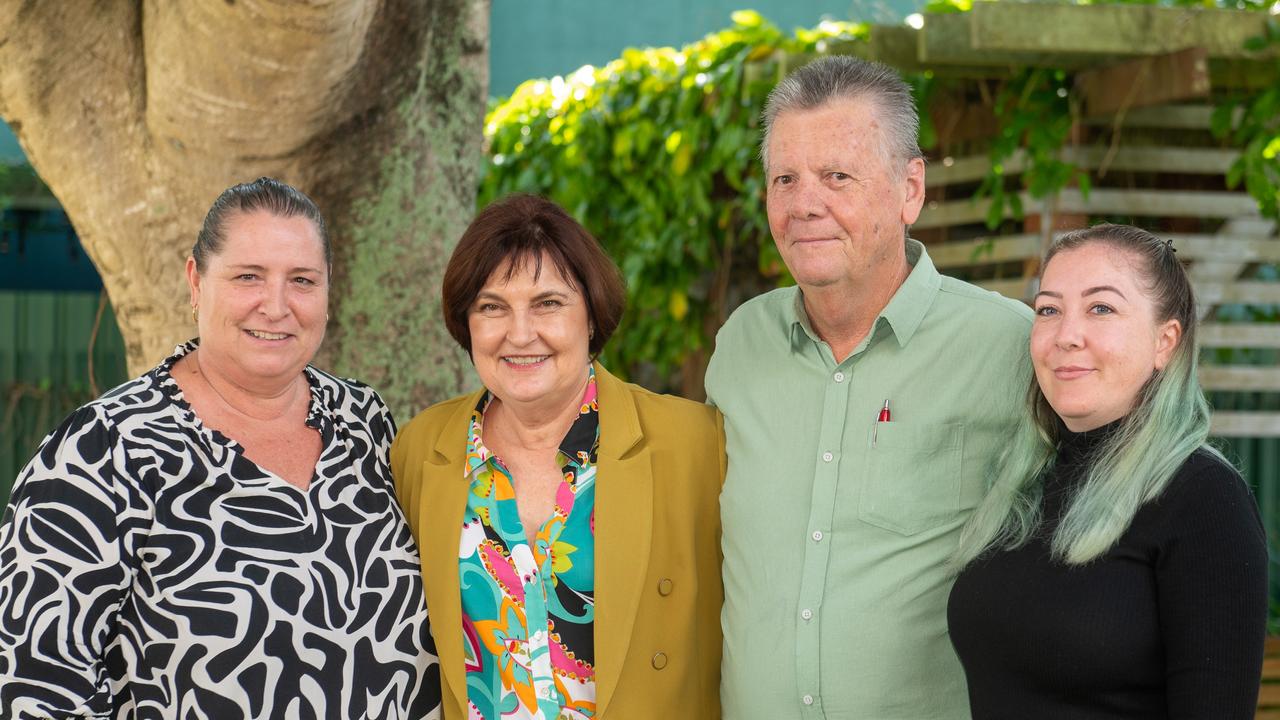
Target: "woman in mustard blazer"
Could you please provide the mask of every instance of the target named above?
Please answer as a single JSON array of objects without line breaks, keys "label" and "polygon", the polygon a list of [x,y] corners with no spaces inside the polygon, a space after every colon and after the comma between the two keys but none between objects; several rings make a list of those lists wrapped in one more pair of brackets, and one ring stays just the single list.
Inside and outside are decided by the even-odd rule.
[{"label": "woman in mustard blazer", "polygon": [[725,467],[721,421],[715,409],[619,381],[593,360],[619,322],[624,294],[616,268],[589,234],[560,208],[538,197],[514,196],[485,208],[464,234],[446,270],[442,295],[447,327],[472,358],[485,389],[428,408],[400,432],[391,451],[397,494],[419,545],[433,636],[440,656],[444,717],[449,719],[719,718],[720,604],[718,497]]}]

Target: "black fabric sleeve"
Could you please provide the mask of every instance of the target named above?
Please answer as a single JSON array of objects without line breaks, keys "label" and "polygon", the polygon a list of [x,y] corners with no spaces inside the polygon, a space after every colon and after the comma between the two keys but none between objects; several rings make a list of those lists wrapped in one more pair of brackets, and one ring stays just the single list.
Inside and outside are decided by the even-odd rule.
[{"label": "black fabric sleeve", "polygon": [[1160,623],[1165,645],[1168,711],[1172,720],[1251,720],[1255,716],[1265,638],[1267,611],[1267,553],[1265,535],[1255,500],[1241,477],[1224,462],[1200,450],[1189,459],[1159,502],[1169,510],[1162,532],[1167,534],[1156,569]]}]

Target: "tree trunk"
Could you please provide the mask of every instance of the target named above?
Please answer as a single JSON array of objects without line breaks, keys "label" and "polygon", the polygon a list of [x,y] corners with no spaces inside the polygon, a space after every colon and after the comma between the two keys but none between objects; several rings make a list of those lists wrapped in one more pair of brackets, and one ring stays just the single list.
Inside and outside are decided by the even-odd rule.
[{"label": "tree trunk", "polygon": [[335,257],[328,335],[316,364],[364,380],[382,391],[399,419],[470,384],[469,364],[443,329],[438,290],[444,262],[473,211],[487,83],[488,0],[224,0],[220,2],[0,0],[0,115],[10,124],[32,164],[62,204],[105,283],[124,337],[131,373],[142,373],[194,333],[182,268],[208,206],[225,187],[267,174],[293,184],[315,198],[331,227]]}]

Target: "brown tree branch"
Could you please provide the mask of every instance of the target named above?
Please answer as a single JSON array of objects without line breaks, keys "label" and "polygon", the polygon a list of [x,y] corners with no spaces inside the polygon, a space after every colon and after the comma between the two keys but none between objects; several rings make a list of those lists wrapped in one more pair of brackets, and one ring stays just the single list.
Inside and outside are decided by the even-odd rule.
[{"label": "brown tree branch", "polygon": [[237,0],[233,2],[175,2],[147,0],[143,28],[147,70],[147,125],[161,146],[169,144],[189,153],[237,164],[243,160],[271,162],[293,158],[316,137],[349,118],[353,70],[367,50],[367,32],[382,3],[374,0],[336,2],[287,0]]}]

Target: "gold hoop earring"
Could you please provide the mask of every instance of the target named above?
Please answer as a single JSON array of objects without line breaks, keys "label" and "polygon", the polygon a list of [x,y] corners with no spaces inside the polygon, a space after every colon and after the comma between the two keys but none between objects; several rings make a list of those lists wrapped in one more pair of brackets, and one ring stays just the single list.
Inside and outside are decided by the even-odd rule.
[{"label": "gold hoop earring", "polygon": [[198,324],[198,306],[193,304],[191,307],[192,322]]}]

